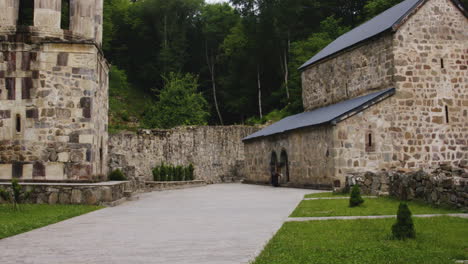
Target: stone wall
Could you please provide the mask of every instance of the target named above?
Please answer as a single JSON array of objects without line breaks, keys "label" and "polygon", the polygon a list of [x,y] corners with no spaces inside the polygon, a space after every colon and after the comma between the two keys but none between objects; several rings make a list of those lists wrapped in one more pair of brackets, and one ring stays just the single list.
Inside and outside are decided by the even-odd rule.
[{"label": "stone wall", "polygon": [[468,160],[468,33],[468,20],[450,0],[430,0],[421,7],[400,26],[394,36],[395,76],[395,86],[397,93],[393,116],[391,117],[392,125],[397,130],[394,139],[396,154],[401,162],[401,167],[414,169],[426,168],[440,164],[450,164],[455,167],[464,160]]},{"label": "stone wall", "polygon": [[247,181],[254,183],[268,184],[271,179],[271,170],[276,166],[272,162],[272,156],[276,156],[276,160],[279,165],[280,172],[283,176],[281,181],[282,185],[302,187],[331,189],[335,185],[339,186],[340,182],[335,176],[333,152],[334,143],[333,138],[333,126],[321,126],[293,131],[287,134],[283,134],[249,140],[244,142],[245,146],[245,162]]},{"label": "stone wall", "polygon": [[346,185],[349,189],[353,184],[358,184],[364,194],[379,195],[390,195],[405,200],[421,200],[436,205],[448,205],[456,207],[468,209],[468,169],[458,168],[443,166],[432,171],[426,172],[421,170],[416,172],[390,171],[384,171],[376,173],[369,172],[363,173],[356,173],[347,177]]},{"label": "stone wall", "polygon": [[393,57],[392,53],[393,49],[392,35],[388,34],[382,36],[374,41],[368,42],[353,49],[339,53],[331,58],[307,68],[302,73],[303,104],[306,111],[308,111],[362,95],[377,90],[381,90],[393,87]]},{"label": "stone wall", "polygon": [[152,169],[163,162],[167,164],[184,165],[193,164],[195,168],[195,179],[204,180],[209,183],[235,181],[243,178],[244,158],[244,148],[241,139],[255,132],[259,128],[243,126],[215,126],[211,127],[202,126],[200,127],[183,127],[170,130],[144,130],[137,133],[122,133],[110,136],[109,141],[110,162],[109,166],[112,170],[118,168],[122,169],[131,178],[139,182],[152,180]]},{"label": "stone wall", "polygon": [[[68,183],[20,183],[26,191],[32,191],[29,198],[26,202],[36,204],[75,204],[98,205],[106,205],[119,200],[125,197],[125,192],[127,189],[127,182],[105,182],[103,183],[90,184]],[[0,188],[9,189],[11,184],[9,183],[0,183]],[[0,197],[0,204],[5,202]]]},{"label": "stone wall", "polygon": [[[55,181],[84,180],[93,180],[95,175],[107,173],[108,73],[109,67],[100,50],[95,30],[100,24],[89,23],[93,33],[89,36],[83,31],[73,29],[75,27],[84,28],[86,17],[92,20],[97,19],[94,6],[102,0],[71,1],[72,18],[82,21],[80,25],[72,21],[72,30],[60,30],[60,14],[61,0],[35,0],[34,26],[16,26],[18,1],[1,1],[6,9],[1,8],[2,20],[0,20],[0,79],[0,180],[7,180],[13,177],[25,180],[51,180]],[[3,12],[10,12],[7,17],[3,21]],[[84,8],[91,4],[93,8]]]}]

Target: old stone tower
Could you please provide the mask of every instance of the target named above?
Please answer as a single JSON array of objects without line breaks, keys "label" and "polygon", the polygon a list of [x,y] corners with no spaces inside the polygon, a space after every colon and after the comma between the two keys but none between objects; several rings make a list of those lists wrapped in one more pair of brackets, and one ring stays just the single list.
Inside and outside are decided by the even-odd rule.
[{"label": "old stone tower", "polygon": [[26,180],[68,181],[91,180],[97,175],[107,173],[107,162],[108,83],[108,65],[101,51],[103,0],[0,0],[0,180],[15,178]]}]

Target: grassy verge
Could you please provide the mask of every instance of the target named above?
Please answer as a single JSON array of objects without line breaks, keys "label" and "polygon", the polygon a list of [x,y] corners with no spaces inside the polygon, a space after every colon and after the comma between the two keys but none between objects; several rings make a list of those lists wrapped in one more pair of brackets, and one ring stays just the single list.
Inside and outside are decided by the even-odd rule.
[{"label": "grassy verge", "polygon": [[415,240],[400,241],[391,239],[391,226],[396,220],[392,219],[362,220],[350,220],[295,222],[286,223],[268,244],[262,253],[253,263],[258,264],[334,264],[340,263],[373,264],[377,263],[398,264],[454,263],[454,260],[468,260],[468,219],[445,217],[437,217],[425,219],[418,218],[414,219],[417,236]]},{"label": "grassy verge", "polygon": [[0,239],[11,236],[55,223],[102,208],[98,206],[68,205],[34,205],[26,204],[21,206],[20,211],[14,211],[10,205],[0,205]]},{"label": "grassy verge", "polygon": [[[291,217],[316,217],[339,216],[365,216],[388,215],[395,215],[397,211],[400,201],[387,197],[378,197],[380,198],[369,199],[365,199],[364,204],[358,207],[350,208],[348,199],[332,200],[312,200],[302,201],[292,214]],[[419,202],[411,201],[408,204],[413,214],[437,214],[460,213],[460,211],[442,208],[435,208]]]},{"label": "grassy verge", "polygon": [[325,192],[321,193],[317,193],[309,194],[305,195],[305,198],[322,198],[339,197],[347,197],[351,196],[349,194],[339,193],[328,192]]}]

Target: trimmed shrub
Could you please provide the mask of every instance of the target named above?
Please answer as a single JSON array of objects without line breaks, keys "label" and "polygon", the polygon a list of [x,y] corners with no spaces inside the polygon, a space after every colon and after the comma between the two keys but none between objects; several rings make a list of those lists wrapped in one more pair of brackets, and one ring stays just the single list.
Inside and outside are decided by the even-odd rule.
[{"label": "trimmed shrub", "polygon": [[188,167],[188,171],[189,175],[188,180],[194,180],[194,168],[193,164],[190,164]]},{"label": "trimmed shrub", "polygon": [[349,206],[352,207],[360,206],[364,201],[361,196],[360,189],[358,185],[357,184],[353,186],[351,193],[349,202]]},{"label": "trimmed shrub", "polygon": [[153,169],[152,174],[153,172],[153,177],[154,181],[161,181],[161,178],[160,167],[157,167]]},{"label": "trimmed shrub", "polygon": [[108,179],[111,181],[123,181],[127,180],[126,176],[125,175],[120,169],[116,169],[109,174]]},{"label": "trimmed shrub", "polygon": [[160,181],[167,181],[167,170],[165,165],[164,164],[163,162],[160,166]]},{"label": "trimmed shrub", "polygon": [[403,240],[416,237],[416,235],[412,218],[412,214],[407,204],[405,203],[400,203],[397,214],[397,221],[392,227],[392,233],[394,238],[401,240]]}]

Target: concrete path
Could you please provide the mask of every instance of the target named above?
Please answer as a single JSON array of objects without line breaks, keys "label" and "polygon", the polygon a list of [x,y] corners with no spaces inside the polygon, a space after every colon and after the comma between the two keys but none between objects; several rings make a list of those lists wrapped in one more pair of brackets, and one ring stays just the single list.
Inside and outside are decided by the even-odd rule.
[{"label": "concrete path", "polygon": [[140,196],[140,200],[126,203],[117,207],[107,208],[10,238],[0,240],[0,263],[45,263],[49,264],[58,263],[88,264],[95,263],[155,263],[174,264],[183,263],[206,264],[229,264],[247,263],[259,254],[265,244],[276,232],[301,200],[305,194],[315,192],[307,190],[236,184],[223,184],[189,189],[148,193]]},{"label": "concrete path", "polygon": [[[286,221],[289,222],[299,222],[314,221],[335,220],[346,220],[367,219],[377,219],[392,218],[396,218],[396,215],[383,215],[379,216],[345,216],[323,217],[292,217],[287,219]],[[412,215],[413,217],[424,218],[439,217],[444,216],[457,217],[464,218],[468,218],[468,214],[425,214],[421,215]]]}]

